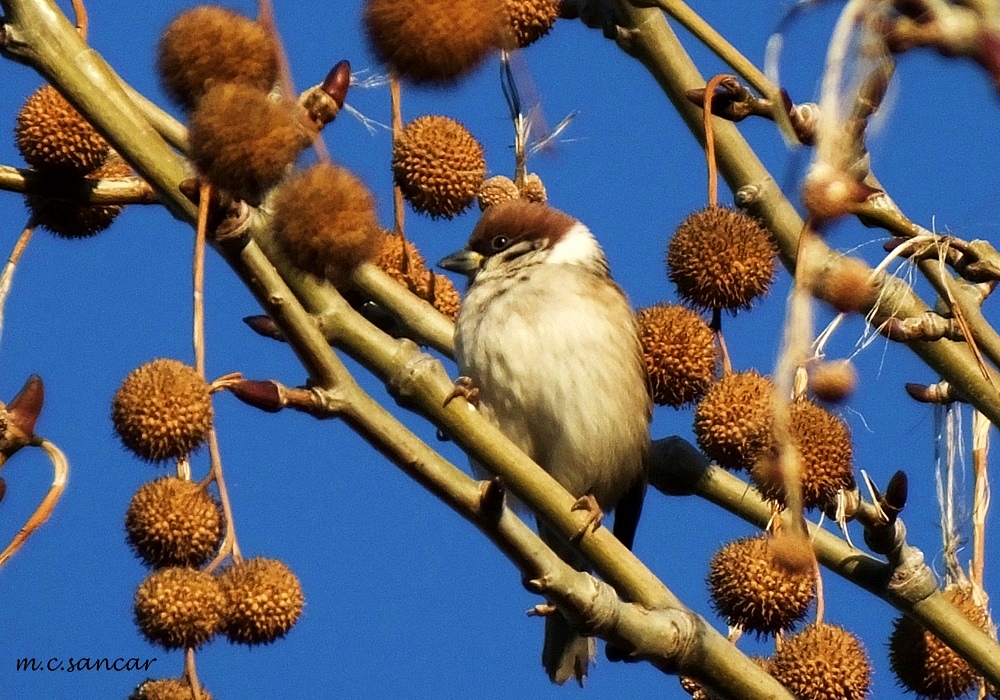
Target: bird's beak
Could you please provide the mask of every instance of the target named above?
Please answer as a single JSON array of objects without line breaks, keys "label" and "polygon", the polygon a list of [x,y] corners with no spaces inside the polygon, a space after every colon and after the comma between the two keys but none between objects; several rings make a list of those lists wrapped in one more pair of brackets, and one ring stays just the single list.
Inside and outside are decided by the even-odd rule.
[{"label": "bird's beak", "polygon": [[471,250],[463,249],[445,257],[438,262],[437,266],[442,269],[463,274],[471,278],[480,270],[486,258],[481,254]]}]

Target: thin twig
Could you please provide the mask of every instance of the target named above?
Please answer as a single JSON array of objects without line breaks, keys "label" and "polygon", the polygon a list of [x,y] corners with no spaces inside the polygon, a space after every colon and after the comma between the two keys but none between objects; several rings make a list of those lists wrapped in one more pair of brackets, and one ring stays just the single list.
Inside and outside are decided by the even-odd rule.
[{"label": "thin twig", "polygon": [[[395,148],[402,136],[403,128],[401,105],[401,87],[399,75],[395,70],[390,68],[389,78],[391,113],[392,141]],[[399,236],[404,236],[404,218],[405,212],[402,192],[398,183],[393,177],[394,225],[394,233]],[[408,268],[408,257],[405,242],[403,246],[403,256],[404,268]]]},{"label": "thin twig", "polygon": [[525,118],[519,93],[513,71],[510,64],[510,53],[504,50],[501,54],[501,88],[508,106],[509,113],[514,127],[515,137],[514,147],[515,157],[515,174],[514,181],[519,191],[523,188],[527,172],[527,145],[530,135],[530,121]]},{"label": "thin twig", "polygon": [[195,240],[193,262],[193,339],[195,362],[195,368],[201,377],[205,379],[204,291],[204,278],[206,235],[208,215],[212,190],[211,184],[206,181],[200,185],[200,190],[198,216],[195,231]]},{"label": "thin twig", "polygon": [[221,462],[221,457],[216,432],[213,426],[208,433],[208,443],[211,465],[209,479],[215,481],[218,489],[226,526],[225,534],[222,543],[216,556],[204,570],[210,573],[216,568],[231,554],[234,562],[240,562],[242,558],[236,535],[234,517],[223,474]]},{"label": "thin twig", "polygon": [[730,77],[724,74],[718,74],[711,79],[706,86],[704,95],[703,110],[706,155],[708,174],[708,195],[709,207],[718,207],[718,176],[715,158],[715,149],[712,122],[713,124],[712,101],[716,90],[722,81]]},{"label": "thin twig", "polygon": [[86,42],[88,31],[88,16],[85,5],[84,0],[72,0],[72,5],[76,20],[75,26],[82,40]]},{"label": "thin twig", "polygon": [[41,448],[50,458],[53,468],[53,481],[46,495],[34,512],[14,537],[11,542],[0,554],[0,567],[19,550],[30,535],[49,518],[65,487],[68,477],[69,468],[67,459],[58,447],[44,438],[34,438],[30,444]]},{"label": "thin twig", "polygon": [[18,261],[29,243],[37,224],[33,216],[28,221],[17,241],[0,276],[0,334],[2,334],[5,304],[11,288],[13,277]]},{"label": "thin twig", "polygon": [[972,431],[973,435],[973,446],[972,455],[974,482],[972,516],[972,558],[970,568],[970,577],[974,585],[981,591],[985,591],[984,582],[986,547],[986,518],[990,503],[990,492],[988,472],[989,432],[991,424],[981,412],[976,409],[973,413]]},{"label": "thin twig", "polygon": [[715,308],[713,311],[712,320],[710,326],[715,336],[724,374],[730,374],[732,371],[732,365],[731,360],[722,330],[722,320],[721,309]]},{"label": "thin twig", "polygon": [[203,693],[196,671],[195,660],[195,651],[192,647],[185,650],[185,669],[184,674],[190,687],[193,700],[201,700]]}]

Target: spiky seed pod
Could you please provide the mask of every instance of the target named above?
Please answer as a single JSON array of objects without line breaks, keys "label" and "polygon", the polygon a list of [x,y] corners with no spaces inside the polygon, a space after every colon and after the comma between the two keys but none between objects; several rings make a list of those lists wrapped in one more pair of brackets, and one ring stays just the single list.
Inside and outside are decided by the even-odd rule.
[{"label": "spiky seed pod", "polygon": [[753,465],[761,451],[769,444],[772,420],[771,402],[773,387],[770,381],[755,371],[725,374],[721,379],[711,386],[696,408],[694,418],[694,430],[698,444],[706,454],[724,468],[735,470],[746,469]]},{"label": "spiky seed pod", "polygon": [[809,625],[799,633],[785,640],[780,650],[772,658],[768,669],[770,674],[790,691],[798,700],[864,700],[870,684],[872,669],[863,645],[854,635],[838,626],[824,623]]},{"label": "spiky seed pod", "polygon": [[[192,688],[185,679],[172,678],[168,679],[147,680],[140,684],[129,696],[127,700],[192,700]],[[201,700],[212,700],[212,695],[202,687],[200,693]]]},{"label": "spiky seed pod", "polygon": [[[802,486],[803,506],[807,509],[822,508],[831,503],[840,489],[852,489],[855,485],[852,464],[852,443],[849,428],[841,419],[809,400],[800,400],[790,405],[790,431],[792,440],[800,455],[800,479]],[[786,494],[782,476],[774,458],[770,455],[765,455],[754,464],[751,470],[751,481],[765,498],[784,504]]]},{"label": "spiky seed pod", "polygon": [[378,252],[374,260],[375,264],[400,283],[422,299],[428,299],[430,288],[430,281],[431,271],[427,268],[425,260],[413,243],[401,236],[385,231],[378,239]]},{"label": "spiky seed pod", "polygon": [[429,214],[433,218],[442,217],[450,219],[470,207],[483,182],[486,168],[482,147],[461,123],[447,117],[435,115],[425,115],[409,123],[393,146],[392,166],[395,180],[405,197],[417,212]]},{"label": "spiky seed pod", "polygon": [[757,298],[767,293],[776,272],[775,245],[769,232],[755,219],[740,212],[716,206],[691,214],[680,224],[669,244],[666,262],[669,278],[677,287],[679,296],[694,307],[705,309],[725,309],[734,313],[740,309],[749,309]]},{"label": "spiky seed pod", "polygon": [[327,163],[317,163],[292,178],[281,186],[274,196],[272,224],[278,244],[292,262],[301,269],[336,283],[344,279],[359,264],[373,257],[377,251],[379,230],[374,207],[374,198],[362,182],[347,169]]},{"label": "spiky seed pod", "polygon": [[214,185],[228,191],[237,197],[257,204],[264,192],[278,183],[303,149],[311,143],[311,137],[300,119],[301,109],[295,103],[270,100],[267,94],[249,86],[234,84],[216,84],[207,91],[191,116],[189,128],[190,155],[198,170]]},{"label": "spiky seed pod", "polygon": [[412,0],[404,3],[397,0],[366,0],[362,18],[369,42],[376,56],[395,70],[404,78],[416,83],[451,84],[473,70],[500,47],[505,17],[500,3],[493,0]]},{"label": "spiky seed pod", "polygon": [[415,246],[403,237],[385,231],[379,238],[377,246],[378,252],[374,259],[375,264],[417,296],[432,304],[437,310],[454,321],[460,307],[460,296],[450,279],[429,270],[423,257]]},{"label": "spiky seed pod", "polygon": [[226,596],[227,604],[223,628],[231,642],[251,645],[269,643],[285,635],[296,622],[302,611],[304,599],[298,577],[281,561],[259,557],[240,562],[229,568],[220,577],[219,582]]},{"label": "spiky seed pod", "polygon": [[[35,195],[27,195],[26,203],[32,215],[40,226],[60,237],[70,239],[87,238],[107,229],[124,209],[122,205],[79,205]],[[85,176],[86,180],[127,177],[132,174],[131,168],[118,156],[113,154],[105,163]]]},{"label": "spiky seed pod", "polygon": [[219,503],[202,487],[192,482],[169,476],[142,485],[133,496],[126,512],[125,525],[128,540],[136,554],[152,567],[181,566],[198,567],[217,551],[223,532],[223,521]]},{"label": "spiky seed pod", "polygon": [[654,402],[659,405],[667,405],[677,408],[697,401],[702,398],[714,380],[719,362],[712,330],[697,313],[676,305],[660,304],[637,311],[636,317]]},{"label": "spiky seed pod", "polygon": [[460,307],[460,296],[451,280],[444,276],[435,273],[431,273],[433,284],[429,300],[437,310],[454,322],[456,320]]},{"label": "spiky seed pod", "polygon": [[547,203],[547,192],[541,179],[536,173],[528,173],[525,177],[524,183],[520,190],[520,198],[530,202]]},{"label": "spiky seed pod", "polygon": [[152,462],[174,459],[187,455],[203,443],[212,424],[213,412],[208,385],[193,368],[173,359],[158,359],[141,366],[128,375],[115,395],[112,404],[112,420],[116,431],[125,446],[143,459]]},{"label": "spiky seed pod", "polygon": [[248,86],[259,92],[268,92],[277,80],[279,67],[277,43],[263,25],[229,9],[212,5],[204,5],[185,11],[172,21],[160,39],[157,51],[157,69],[166,93],[185,110],[191,111],[212,84],[237,83]]},{"label": "spiky seed pod", "polygon": [[105,140],[69,103],[55,88],[45,84],[29,97],[17,115],[15,130],[15,139],[18,150],[29,165],[43,171],[67,175],[83,175],[92,171],[102,164],[108,156],[111,147]]},{"label": "spiky seed pod", "polygon": [[506,41],[510,48],[522,48],[526,47],[548,33],[559,16],[559,0],[504,0],[503,5],[507,19],[508,27]]},{"label": "spiky seed pod", "polygon": [[[902,686],[918,695],[936,700],[948,700],[969,693],[981,677],[965,660],[915,620],[904,615],[896,619],[889,643],[889,660],[893,672]],[[943,592],[943,597],[955,606],[967,618],[984,631],[988,631],[989,622],[986,610],[974,601],[971,587],[951,584]]]},{"label": "spiky seed pod", "polygon": [[812,570],[791,573],[774,560],[770,551],[770,537],[760,536],[730,542],[717,551],[711,561],[707,579],[714,607],[730,626],[737,626],[761,636],[774,635],[781,631],[789,629],[803,618],[815,596],[815,576]]},{"label": "spiky seed pod", "polygon": [[477,199],[480,210],[484,211],[489,207],[505,201],[520,199],[520,194],[516,185],[510,178],[502,175],[498,175],[484,180],[480,187],[477,195]]},{"label": "spiky seed pod", "polygon": [[840,360],[842,361],[823,362],[809,368],[808,386],[812,394],[819,400],[834,403],[843,402],[853,391],[857,382],[857,374],[853,365],[849,360]]},{"label": "spiky seed pod", "polygon": [[195,648],[206,642],[219,630],[226,603],[226,598],[217,579],[207,573],[190,568],[172,567],[154,571],[141,583],[135,595],[134,610],[137,625],[142,634],[150,641],[168,649],[179,648]]}]

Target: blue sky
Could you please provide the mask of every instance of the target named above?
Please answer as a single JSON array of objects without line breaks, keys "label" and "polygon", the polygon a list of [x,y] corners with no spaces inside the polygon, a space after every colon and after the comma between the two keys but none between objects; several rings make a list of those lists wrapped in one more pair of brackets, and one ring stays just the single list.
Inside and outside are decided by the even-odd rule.
[{"label": "blue sky", "polygon": [[[197,653],[199,677],[216,698],[329,697],[545,698],[581,695],[579,689],[552,687],[539,666],[542,623],[523,614],[538,601],[522,589],[519,574],[477,531],[406,478],[342,424],[294,414],[264,415],[223,394],[214,399],[223,460],[243,552],[282,559],[301,577],[306,599],[305,613],[287,638],[274,645],[250,650],[217,640]],[[135,631],[131,611],[133,592],[146,573],[124,542],[123,513],[134,490],[165,471],[140,462],[121,449],[108,419],[112,394],[129,370],[157,356],[192,361],[190,285],[191,231],[158,207],[132,207],[106,232],[89,241],[63,241],[40,231],[23,256],[5,312],[0,350],[0,398],[9,399],[32,371],[44,377],[48,400],[36,430],[63,448],[72,463],[69,487],[50,520],[1,571],[0,696],[24,698],[124,698],[146,674],[129,672],[15,673],[16,658],[152,657],[151,676],[180,675],[183,656],[151,646]],[[564,20],[549,37],[519,54],[520,76],[533,84],[549,124],[578,112],[555,151],[528,161],[545,182],[551,203],[588,224],[606,248],[614,276],[638,307],[676,299],[662,267],[667,239],[684,216],[706,204],[704,156],[645,69],[594,30]],[[997,97],[985,76],[970,64],[920,52],[900,61],[889,117],[871,144],[875,173],[916,223],[967,238],[997,238]],[[854,397],[840,410],[855,435],[855,462],[882,484],[900,467],[911,476],[911,498],[904,515],[914,543],[941,569],[933,475],[934,409],[907,400],[902,383],[935,381],[931,372],[901,347],[878,339],[854,358],[863,379]],[[635,551],[687,604],[725,629],[712,613],[704,581],[710,554],[725,541],[753,533],[753,527],[694,498],[669,498],[650,492]],[[240,320],[259,308],[217,255],[209,253],[206,288],[208,375],[232,372],[299,385],[306,377],[287,346],[255,336]],[[348,59],[359,78],[382,74],[360,36],[359,2],[291,3],[275,1],[297,88],[318,82],[338,59]],[[90,42],[137,90],[166,105],[152,70],[155,39],[184,2],[142,4],[108,0],[90,3]],[[513,174],[512,130],[493,63],[453,90],[403,89],[404,120],[435,111],[463,121],[485,146],[489,174]],[[872,697],[899,697],[884,657],[893,609],[827,573],[827,618],[860,634],[876,667]],[[324,132],[334,159],[358,173],[376,194],[381,222],[391,226],[390,135],[344,114]],[[724,322],[734,366],[771,372],[790,277],[783,270],[770,297],[752,312]],[[792,27],[784,54],[783,79],[795,101],[814,99],[837,4],[812,11]],[[697,3],[696,8],[757,64],[786,4],[765,0],[754,3]],[[40,498],[52,476],[42,455],[23,452],[6,465],[7,496],[0,506],[0,540],[9,541]],[[585,691],[588,699],[637,695],[685,698],[676,681],[645,665],[611,665],[602,655]],[[787,149],[771,123],[748,121],[740,126],[780,184],[792,193],[808,159]],[[407,233],[430,261],[462,246],[476,219],[474,212],[442,223],[407,212]],[[19,105],[41,82],[26,66],[1,62],[0,131],[10,134]],[[878,262],[882,232],[847,223],[830,232],[830,245]],[[9,251],[26,218],[19,195],[0,193],[0,250]],[[353,87],[347,103],[371,119],[389,124],[388,89]],[[658,408],[652,435],[691,435],[691,412]],[[830,355],[849,356],[865,329],[853,318],[833,338]],[[453,445],[434,442],[434,428],[394,408],[408,425],[460,466],[466,459]],[[681,31],[704,75],[723,67]],[[384,389],[352,362],[347,363],[376,398],[392,405]],[[0,141],[0,164],[22,165],[10,138]],[[205,452],[194,457],[198,474],[208,466]],[[740,648],[760,653],[764,646],[745,639]],[[252,2],[229,5],[253,14]]]}]

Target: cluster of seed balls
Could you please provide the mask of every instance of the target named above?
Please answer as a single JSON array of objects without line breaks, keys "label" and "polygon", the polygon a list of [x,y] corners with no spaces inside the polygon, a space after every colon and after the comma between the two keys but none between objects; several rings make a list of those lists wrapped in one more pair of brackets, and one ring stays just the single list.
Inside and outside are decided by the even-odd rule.
[{"label": "cluster of seed balls", "polygon": [[[259,558],[238,561],[217,576],[200,569],[217,552],[223,535],[224,522],[219,502],[207,491],[207,485],[168,475],[142,485],[131,500],[124,519],[128,542],[141,560],[153,570],[137,589],[134,605],[135,621],[145,638],[168,649],[197,648],[221,631],[233,642],[253,645],[272,642],[286,634],[298,619],[303,605],[301,586],[295,574],[279,560]],[[146,461],[157,463],[184,457],[202,445],[213,423],[210,388],[195,369],[173,359],[158,359],[141,366],[127,376],[112,400],[112,422],[125,447]],[[163,680],[143,683],[136,697],[171,697],[167,692],[183,681]]]},{"label": "cluster of seed balls", "polygon": [[370,45],[377,57],[403,78],[416,84],[449,85],[469,74],[500,49],[524,48],[549,32],[559,15],[559,0],[417,0],[404,3],[393,0],[366,0],[363,12],[363,22]]},{"label": "cluster of seed balls", "polygon": [[[729,470],[748,470],[752,481],[765,497],[783,505],[787,494],[774,455],[772,404],[773,384],[753,370],[720,374],[715,334],[699,312],[744,311],[768,291],[776,271],[775,246],[771,235],[757,220],[741,212],[714,205],[686,217],[669,242],[666,263],[669,277],[684,305],[661,304],[639,310],[636,315],[654,402],[679,408],[695,403],[694,428],[699,447],[713,460]],[[840,490],[854,488],[851,436],[845,422],[806,397],[792,403],[790,432],[801,457],[801,474],[806,509],[828,506]],[[849,364],[830,362],[811,371],[813,394],[824,399],[842,398],[845,387],[853,381]]]},{"label": "cluster of seed balls", "polygon": [[261,23],[219,6],[198,6],[179,15],[167,28],[158,45],[157,68],[166,93],[189,114],[190,157],[203,178],[215,187],[252,204],[258,204],[272,191],[273,226],[279,247],[297,267],[322,278],[338,281],[353,268],[376,253],[379,230],[374,209],[374,198],[361,181],[344,168],[323,162],[289,177],[289,173],[300,152],[316,137],[315,127],[298,103],[271,95],[279,71],[278,46],[273,36]]},{"label": "cluster of seed balls", "polygon": [[61,237],[70,239],[90,237],[108,228],[123,208],[117,205],[94,205],[73,200],[73,194],[85,193],[89,185],[99,179],[129,177],[132,170],[110,147],[105,140],[69,103],[55,88],[46,84],[29,97],[17,115],[15,130],[15,142],[24,159],[54,191],[66,192],[66,199],[51,198],[39,195],[28,195],[25,201],[36,224]]}]

